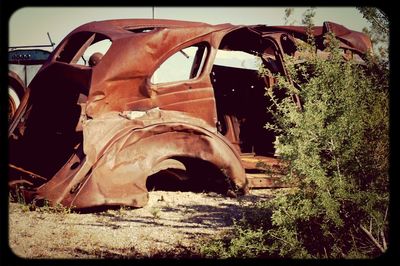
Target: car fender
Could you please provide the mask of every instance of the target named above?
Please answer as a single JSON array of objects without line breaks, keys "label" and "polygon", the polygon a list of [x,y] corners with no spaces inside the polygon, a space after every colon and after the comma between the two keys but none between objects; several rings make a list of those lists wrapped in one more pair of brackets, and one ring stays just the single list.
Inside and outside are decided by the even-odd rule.
[{"label": "car fender", "polygon": [[47,183],[38,189],[38,196],[49,200],[52,205],[59,203],[76,208],[86,208],[102,206],[122,205],[136,207],[143,207],[148,201],[148,192],[146,186],[146,181],[149,176],[159,171],[167,169],[176,169],[185,170],[185,164],[178,158],[191,158],[209,162],[220,170],[234,186],[238,191],[247,192],[247,180],[239,155],[233,146],[220,134],[201,119],[193,117],[181,112],[160,110],[156,108],[146,112],[109,113],[101,117],[85,122],[83,126],[84,136],[83,152],[86,156],[81,162],[79,169],[72,175],[62,170]]}]

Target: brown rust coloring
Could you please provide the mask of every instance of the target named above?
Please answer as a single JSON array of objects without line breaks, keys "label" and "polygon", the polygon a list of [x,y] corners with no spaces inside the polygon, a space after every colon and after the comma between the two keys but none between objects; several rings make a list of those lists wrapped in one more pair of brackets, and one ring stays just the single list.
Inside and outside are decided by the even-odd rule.
[{"label": "brown rust coloring", "polygon": [[[29,200],[45,199],[52,205],[60,203],[68,207],[83,208],[119,205],[142,207],[148,202],[149,178],[161,181],[168,176],[192,186],[199,185],[208,188],[219,186],[220,191],[228,194],[247,193],[249,187],[276,187],[278,183],[260,177],[260,161],[274,169],[273,178],[279,177],[281,165],[273,147],[274,135],[263,128],[264,124],[272,118],[265,110],[270,104],[264,96],[265,89],[274,85],[273,74],[287,75],[282,55],[296,56],[296,43],[307,38],[305,27],[289,26],[237,26],[229,24],[213,25],[202,23],[165,20],[130,19],[94,22],[83,25],[71,32],[57,47],[32,81],[9,127],[10,185],[24,184],[19,188]],[[325,48],[324,33],[334,31],[347,58],[351,55],[364,56],[372,46],[365,34],[352,31],[340,25],[328,22],[321,27],[314,28],[317,46],[322,53]],[[111,44],[107,51],[98,51],[90,58],[85,52],[105,41]],[[250,65],[257,60],[267,71],[267,75],[261,78],[256,67]],[[30,180],[36,175],[43,179]]]}]

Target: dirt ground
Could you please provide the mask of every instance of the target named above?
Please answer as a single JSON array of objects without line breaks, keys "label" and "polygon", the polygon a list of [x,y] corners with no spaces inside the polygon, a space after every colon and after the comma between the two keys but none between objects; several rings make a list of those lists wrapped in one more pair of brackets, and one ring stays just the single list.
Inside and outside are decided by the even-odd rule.
[{"label": "dirt ground", "polygon": [[9,245],[11,249],[17,256],[25,258],[143,258],[166,257],[179,257],[192,256],[192,250],[197,247],[201,240],[213,238],[225,230],[232,229],[233,219],[240,219],[243,208],[254,202],[267,199],[271,197],[273,190],[263,189],[261,190],[254,190],[248,195],[237,198],[231,198],[212,192],[204,193],[168,191],[151,191],[149,203],[143,208],[135,209],[122,208],[100,212],[80,214],[72,212],[68,209],[47,210],[42,208],[31,211],[27,205],[16,203],[9,203]]}]

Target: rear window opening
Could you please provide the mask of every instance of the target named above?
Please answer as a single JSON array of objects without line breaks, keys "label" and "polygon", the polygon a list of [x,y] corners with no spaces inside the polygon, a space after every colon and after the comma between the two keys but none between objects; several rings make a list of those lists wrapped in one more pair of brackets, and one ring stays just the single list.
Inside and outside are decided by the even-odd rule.
[{"label": "rear window opening", "polygon": [[90,66],[94,66],[90,64],[90,59],[95,53],[99,53],[103,56],[106,54],[112,43],[111,40],[107,39],[105,39],[103,40],[93,44],[87,48],[87,49],[78,61],[77,64],[81,65]]},{"label": "rear window opening", "polygon": [[90,66],[89,63],[90,56],[91,56],[95,53],[100,53],[103,57],[111,47],[112,41],[105,36],[101,34],[89,32],[79,32],[69,38],[61,50],[60,50],[56,60],[62,62],[70,64],[74,64],[86,66]]}]

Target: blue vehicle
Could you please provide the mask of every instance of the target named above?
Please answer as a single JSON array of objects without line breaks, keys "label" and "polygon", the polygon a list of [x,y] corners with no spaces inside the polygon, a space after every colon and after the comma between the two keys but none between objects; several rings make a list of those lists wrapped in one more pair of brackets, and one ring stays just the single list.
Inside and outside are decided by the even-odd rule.
[{"label": "blue vehicle", "polygon": [[51,40],[49,35],[48,35],[51,45],[18,46],[14,47],[9,47],[8,56],[8,63],[9,68],[8,73],[8,80],[9,104],[8,119],[10,122],[20,103],[28,85],[44,63],[48,58],[51,52],[40,48],[53,48],[54,44]]}]

